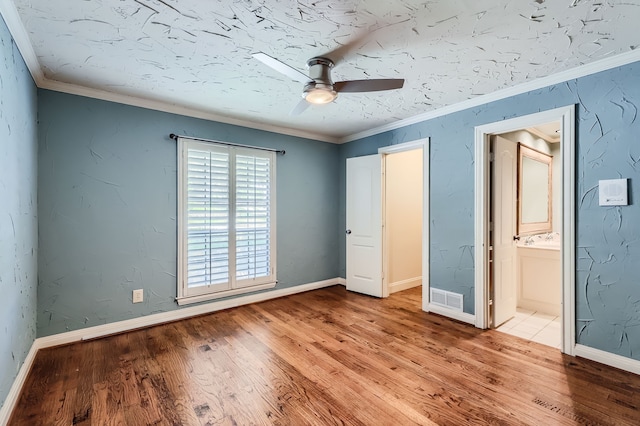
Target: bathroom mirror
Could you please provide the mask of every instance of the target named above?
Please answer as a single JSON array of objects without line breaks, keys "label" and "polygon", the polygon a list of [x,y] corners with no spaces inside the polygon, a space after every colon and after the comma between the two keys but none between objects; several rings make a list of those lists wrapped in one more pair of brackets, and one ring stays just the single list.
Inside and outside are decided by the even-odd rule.
[{"label": "bathroom mirror", "polygon": [[518,143],[518,209],[518,235],[552,232],[552,201],[551,193],[552,171],[552,163],[553,157],[522,144]]}]

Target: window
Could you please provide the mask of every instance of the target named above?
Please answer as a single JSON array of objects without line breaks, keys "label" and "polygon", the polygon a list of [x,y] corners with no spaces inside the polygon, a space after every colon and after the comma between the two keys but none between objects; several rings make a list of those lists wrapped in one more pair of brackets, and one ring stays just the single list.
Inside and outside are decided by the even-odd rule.
[{"label": "window", "polygon": [[193,141],[179,137],[178,142],[178,204],[178,304],[191,303],[274,287],[276,283],[275,246],[275,153],[256,149]]}]

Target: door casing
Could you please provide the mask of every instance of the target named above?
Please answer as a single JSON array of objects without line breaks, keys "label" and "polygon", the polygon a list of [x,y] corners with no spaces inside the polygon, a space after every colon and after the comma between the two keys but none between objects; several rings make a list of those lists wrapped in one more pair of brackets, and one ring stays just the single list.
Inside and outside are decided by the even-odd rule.
[{"label": "door casing", "polygon": [[488,307],[489,303],[489,208],[489,151],[491,135],[509,132],[554,121],[561,121],[562,179],[562,227],[561,231],[562,247],[562,352],[574,356],[575,344],[575,228],[575,105],[568,106],[475,127],[475,284],[475,326],[486,330],[489,325]]}]

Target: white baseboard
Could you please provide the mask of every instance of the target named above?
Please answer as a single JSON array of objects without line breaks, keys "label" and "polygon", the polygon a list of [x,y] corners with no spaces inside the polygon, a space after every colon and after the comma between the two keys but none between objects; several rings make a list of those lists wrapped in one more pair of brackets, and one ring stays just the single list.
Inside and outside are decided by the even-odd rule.
[{"label": "white baseboard", "polygon": [[594,361],[629,372],[640,375],[640,361],[594,348],[583,345],[577,344],[575,346],[574,355]]},{"label": "white baseboard", "polygon": [[389,292],[390,294],[401,291],[416,287],[422,285],[422,276],[412,278],[403,280],[392,283],[389,284]]},{"label": "white baseboard", "polygon": [[[263,301],[336,285],[346,285],[346,281],[343,277],[326,280],[232,299],[177,310],[159,314],[155,314],[144,317],[112,323],[35,339],[17,375],[0,411],[0,425],[6,425],[17,401],[27,376],[31,368],[39,349],[95,338],[155,325],[230,308]],[[640,374],[640,361],[607,352],[578,344],[575,347],[575,355],[613,367],[636,374]],[[437,305],[429,304],[427,311],[473,325],[475,324],[475,315],[456,311]]]},{"label": "white baseboard", "polygon": [[458,311],[441,306],[429,303],[427,306],[427,312],[431,312],[437,314],[453,319],[466,323],[470,324],[475,326],[475,315],[470,314]]},{"label": "white baseboard", "polygon": [[0,426],[6,425],[18,399],[24,383],[39,349],[77,342],[83,340],[87,340],[147,327],[209,313],[240,306],[336,285],[345,285],[343,278],[335,278],[326,280],[230,299],[176,310],[112,323],[48,336],[35,339],[3,405],[0,409]]},{"label": "white baseboard", "polygon": [[0,425],[7,425],[14,407],[18,400],[23,386],[28,374],[30,371],[36,355],[39,348],[37,344],[37,338],[33,343],[20,369],[0,410]]},{"label": "white baseboard", "polygon": [[341,278],[337,278],[337,284],[341,285],[346,287],[346,280],[347,279],[339,277]]},{"label": "white baseboard", "polygon": [[285,288],[214,302],[141,317],[57,334],[37,339],[41,348],[56,346],[75,342],[83,340],[87,340],[147,327],[231,308],[313,290],[339,284],[339,278],[332,279]]}]

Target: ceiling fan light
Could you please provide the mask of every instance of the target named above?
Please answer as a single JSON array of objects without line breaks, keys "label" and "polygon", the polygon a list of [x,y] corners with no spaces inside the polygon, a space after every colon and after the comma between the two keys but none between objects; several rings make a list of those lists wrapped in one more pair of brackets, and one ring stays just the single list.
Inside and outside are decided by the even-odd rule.
[{"label": "ceiling fan light", "polygon": [[336,99],[337,95],[335,91],[331,89],[319,88],[316,87],[305,91],[304,96],[307,102],[318,105],[330,103]]}]

